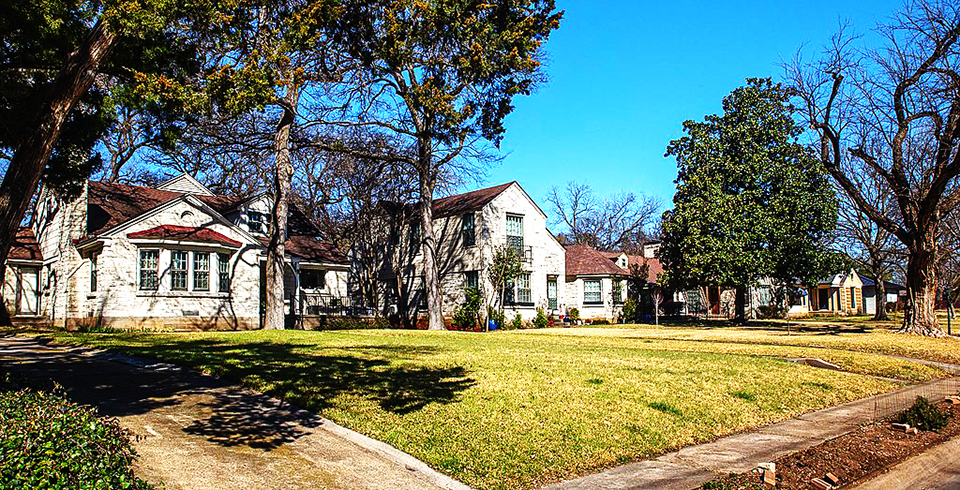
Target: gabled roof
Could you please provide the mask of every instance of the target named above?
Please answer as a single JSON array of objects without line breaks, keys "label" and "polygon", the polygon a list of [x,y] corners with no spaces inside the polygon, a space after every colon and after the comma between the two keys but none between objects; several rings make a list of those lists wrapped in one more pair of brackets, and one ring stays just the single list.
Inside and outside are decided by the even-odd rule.
[{"label": "gabled roof", "polygon": [[208,243],[215,243],[225,245],[232,247],[240,247],[242,243],[213,230],[207,228],[172,225],[162,225],[150,229],[129,234],[128,237],[132,239],[153,239]]},{"label": "gabled roof", "polygon": [[579,275],[627,275],[628,271],[619,267],[610,260],[607,256],[588,245],[569,245],[565,247],[566,275],[570,276]]},{"label": "gabled roof", "polygon": [[[884,288],[888,291],[897,290],[897,291],[906,289],[905,286],[892,282],[888,281],[884,281]],[[867,276],[860,274],[860,277],[863,287],[875,286],[875,280]]]},{"label": "gabled roof", "polygon": [[[88,185],[88,201],[87,236],[93,236],[100,232],[121,224],[142,214],[159,205],[183,195],[182,193],[140,186],[90,181]],[[241,199],[224,196],[206,196],[198,195],[197,198],[222,215],[233,210]]]},{"label": "gabled roof", "polygon": [[[316,238],[305,236],[291,236],[285,243],[285,254],[295,256],[310,262],[340,264],[344,265],[349,264],[349,259],[338,249],[333,245]],[[267,240],[263,239],[265,245]]]},{"label": "gabled roof", "polygon": [[[156,207],[184,195],[183,193],[141,186],[89,181],[88,193],[87,236],[94,236],[101,232],[135,218]],[[221,215],[225,215],[237,210],[243,205],[254,200],[249,197],[235,197],[219,195],[192,195]],[[319,235],[316,224],[297,207],[291,203],[289,210],[288,221],[289,235]]]},{"label": "gabled roof", "polygon": [[188,174],[182,173],[156,186],[156,189],[200,195],[213,196],[214,194],[212,191]]},{"label": "gabled roof", "polygon": [[433,200],[433,213],[435,218],[441,218],[461,214],[466,212],[477,211],[481,209],[515,183],[515,181],[446,197]]},{"label": "gabled roof", "polygon": [[8,259],[37,261],[42,260],[40,249],[33,231],[28,227],[20,227],[16,235],[13,243],[8,254]]}]

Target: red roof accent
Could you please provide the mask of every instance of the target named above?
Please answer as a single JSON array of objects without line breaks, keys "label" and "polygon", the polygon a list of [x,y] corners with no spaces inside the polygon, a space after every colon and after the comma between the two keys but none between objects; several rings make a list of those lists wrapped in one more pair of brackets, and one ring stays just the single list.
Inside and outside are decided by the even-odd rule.
[{"label": "red roof accent", "polygon": [[41,252],[34,233],[30,227],[20,227],[11,246],[8,255],[8,259],[29,260],[42,260]]},{"label": "red roof accent", "polygon": [[619,267],[610,260],[607,256],[588,245],[571,245],[565,247],[566,267],[566,275],[628,275],[628,271]]},{"label": "red roof accent", "polygon": [[243,244],[238,241],[231,239],[220,233],[210,229],[199,227],[191,227],[172,225],[162,225],[146,230],[128,234],[129,239],[130,238],[165,239],[183,241],[190,241],[222,244],[234,247],[239,247]]}]

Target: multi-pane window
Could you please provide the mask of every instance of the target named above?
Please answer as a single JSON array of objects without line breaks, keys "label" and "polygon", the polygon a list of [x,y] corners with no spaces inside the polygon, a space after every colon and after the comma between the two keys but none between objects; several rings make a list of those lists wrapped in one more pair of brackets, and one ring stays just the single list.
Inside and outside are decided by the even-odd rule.
[{"label": "multi-pane window", "polygon": [[516,294],[517,302],[523,304],[528,303],[532,303],[532,297],[530,283],[530,273],[523,273],[518,276],[516,286]]},{"label": "multi-pane window", "polygon": [[93,254],[90,258],[90,288],[91,292],[97,292],[97,275],[98,274],[97,267],[97,255]]},{"label": "multi-pane window", "polygon": [[410,252],[415,254],[419,251],[421,242],[421,229],[419,223],[411,223],[408,230],[408,237]]},{"label": "multi-pane window", "polygon": [[141,250],[139,258],[139,269],[140,273],[139,280],[139,288],[142,290],[158,290],[158,274],[159,250]]},{"label": "multi-pane window", "polygon": [[194,259],[193,264],[194,269],[193,272],[193,289],[196,291],[209,291],[210,257],[210,253],[201,253],[195,252],[193,256]]},{"label": "multi-pane window", "polygon": [[478,271],[469,271],[464,273],[464,284],[465,288],[479,289],[479,275]]},{"label": "multi-pane window", "polygon": [[612,291],[613,301],[615,304],[619,304],[623,303],[622,281],[620,280],[614,279],[612,285]]},{"label": "multi-pane window", "polygon": [[325,286],[325,271],[314,269],[302,269],[300,273],[300,283],[302,288],[309,289],[323,289]]},{"label": "multi-pane window", "polygon": [[520,253],[523,253],[523,216],[507,215],[506,220],[506,231],[507,245]]},{"label": "multi-pane window", "polygon": [[222,253],[217,253],[218,261],[218,292],[229,292],[230,286],[229,261],[230,254]]},{"label": "multi-pane window", "polygon": [[466,213],[461,216],[463,246],[474,246],[476,242],[475,223],[475,213]]},{"label": "multi-pane window", "polygon": [[547,290],[548,306],[550,310],[554,310],[558,308],[557,291],[557,279],[548,279],[547,286]]},{"label": "multi-pane window", "polygon": [[178,291],[186,291],[188,288],[188,252],[184,251],[177,251],[175,250],[171,252],[171,262],[170,266],[171,276],[171,290]]},{"label": "multi-pane window", "polygon": [[250,211],[247,213],[248,223],[248,228],[250,232],[257,233],[266,233],[267,224],[266,221],[266,215],[255,211]]},{"label": "multi-pane window", "polygon": [[597,304],[602,302],[602,289],[601,282],[598,278],[594,280],[584,280],[584,304]]}]

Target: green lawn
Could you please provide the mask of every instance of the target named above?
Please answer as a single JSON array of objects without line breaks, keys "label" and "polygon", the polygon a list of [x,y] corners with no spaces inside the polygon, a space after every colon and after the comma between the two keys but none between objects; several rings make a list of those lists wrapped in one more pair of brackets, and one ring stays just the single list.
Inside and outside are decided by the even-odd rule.
[{"label": "green lawn", "polygon": [[[863,373],[915,381],[944,374],[937,369],[873,354],[845,350],[842,344],[829,349],[772,345],[749,346],[733,343],[729,336],[715,341],[668,339],[688,332],[711,333],[709,329],[639,327],[624,329],[557,329],[480,334],[451,332],[372,330],[330,332],[260,331],[237,333],[194,333],[52,334],[57,340],[89,344],[186,364],[308,408],[354,430],[386,442],[417,457],[433,467],[477,488],[527,488],[653,455],[894,388],[900,384],[875,377],[811,368],[778,358],[810,355],[831,359]],[[771,340],[757,331],[757,339]]]}]

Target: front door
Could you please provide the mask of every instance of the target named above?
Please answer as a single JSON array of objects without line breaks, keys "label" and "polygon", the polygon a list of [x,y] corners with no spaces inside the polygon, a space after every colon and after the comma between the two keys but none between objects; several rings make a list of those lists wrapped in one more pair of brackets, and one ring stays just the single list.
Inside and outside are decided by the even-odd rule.
[{"label": "front door", "polygon": [[18,297],[19,301],[18,314],[23,315],[37,315],[39,310],[39,269],[35,268],[21,268],[20,272]]},{"label": "front door", "polygon": [[829,300],[830,290],[826,288],[819,288],[818,291],[818,302],[817,309],[822,311],[823,310],[829,310]]},{"label": "front door", "polygon": [[558,306],[557,301],[557,280],[554,278],[548,278],[547,285],[547,296],[550,310],[556,310]]},{"label": "front door", "polygon": [[709,287],[708,290],[708,300],[709,304],[710,314],[715,315],[720,315],[720,292],[719,287]]}]

